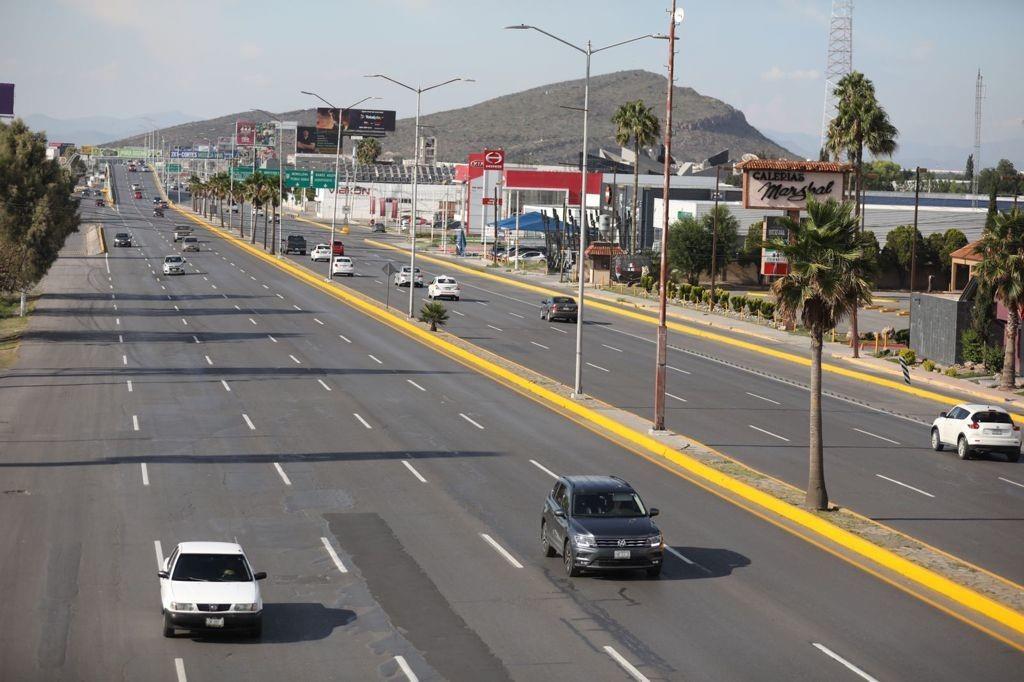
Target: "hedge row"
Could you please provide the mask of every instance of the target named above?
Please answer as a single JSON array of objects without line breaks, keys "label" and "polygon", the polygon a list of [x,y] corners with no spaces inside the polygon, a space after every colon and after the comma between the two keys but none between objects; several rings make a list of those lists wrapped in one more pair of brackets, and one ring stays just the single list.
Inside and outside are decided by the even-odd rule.
[{"label": "hedge row", "polygon": [[[732,296],[726,291],[719,289],[715,291],[716,306],[728,309],[738,313],[744,311],[752,315],[759,314],[764,317],[771,319],[774,315],[776,307],[774,302],[762,298],[750,297],[739,295]],[[667,283],[666,294],[669,299],[687,301],[695,304],[706,305],[710,304],[711,290],[702,286],[685,283],[676,283],[671,281]],[[649,275],[641,278],[640,286],[649,292],[656,289],[656,283],[653,277]]]}]

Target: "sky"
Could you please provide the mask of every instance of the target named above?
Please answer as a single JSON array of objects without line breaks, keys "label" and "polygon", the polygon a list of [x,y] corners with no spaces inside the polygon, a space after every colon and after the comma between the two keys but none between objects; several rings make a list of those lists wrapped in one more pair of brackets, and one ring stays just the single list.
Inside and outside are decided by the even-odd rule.
[{"label": "sky", "polygon": [[[379,72],[412,85],[429,85],[456,76],[474,77],[476,83],[456,83],[423,95],[423,113],[464,106],[545,83],[583,77],[584,56],[536,32],[503,30],[504,25],[530,23],[582,46],[589,38],[596,47],[669,28],[666,0],[306,0],[292,3],[232,0],[2,0],[0,81],[16,83],[16,112],[66,118],[103,115],[124,117],[170,110],[206,118],[254,108],[283,111],[316,105],[299,90],[314,90],[341,107],[370,95],[383,97],[372,105],[397,110],[400,117],[414,114],[415,95],[383,80],[362,77]],[[1024,12],[1021,0],[854,0],[854,67],[874,81],[878,96],[905,140],[973,146],[975,77],[979,67],[985,77],[984,139],[1024,139],[1024,90],[1020,78],[1024,44],[1019,38]],[[685,0],[676,65],[677,82],[740,108],[757,128],[818,136],[821,124],[830,0]],[[665,74],[667,42],[648,39],[593,55],[593,74],[640,68]]]}]

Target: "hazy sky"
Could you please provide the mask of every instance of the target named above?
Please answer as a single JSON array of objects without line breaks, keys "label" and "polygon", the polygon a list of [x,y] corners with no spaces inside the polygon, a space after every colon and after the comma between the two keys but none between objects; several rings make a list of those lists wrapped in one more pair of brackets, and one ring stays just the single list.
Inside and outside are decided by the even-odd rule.
[{"label": "hazy sky", "polygon": [[[410,83],[430,84],[459,74],[475,78],[477,83],[451,85],[423,96],[424,112],[458,107],[533,86],[583,76],[583,56],[533,31],[502,31],[504,25],[529,22],[579,44],[591,37],[595,46],[668,29],[665,0],[353,0],[282,2],[227,0],[2,0],[0,81],[15,81],[17,112],[66,118],[95,115],[123,116],[175,110],[206,117],[257,107],[278,111],[314,105],[299,89],[315,90],[342,107],[370,94],[385,98],[373,104],[409,115],[414,111],[414,95],[384,81],[361,78],[363,74],[381,72]],[[856,0],[854,15],[854,67],[868,74],[904,138],[935,143],[972,144],[975,75],[979,66],[986,78],[985,137],[989,140],[1024,137],[1024,85],[1021,81],[1023,4],[1020,0]],[[688,0],[680,38],[676,81],[742,109],[753,125],[780,131],[818,134],[822,115],[823,78],[830,0]],[[664,74],[666,42],[643,41],[594,55],[593,73],[640,68]]]}]

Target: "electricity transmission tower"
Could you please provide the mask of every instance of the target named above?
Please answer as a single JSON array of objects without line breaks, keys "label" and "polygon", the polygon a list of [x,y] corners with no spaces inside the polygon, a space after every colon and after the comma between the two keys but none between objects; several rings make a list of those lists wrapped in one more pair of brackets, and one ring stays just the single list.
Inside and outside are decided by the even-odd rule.
[{"label": "electricity transmission tower", "polygon": [[972,207],[977,207],[978,180],[981,168],[981,131],[982,101],[984,98],[984,90],[983,77],[979,68],[976,81],[975,114],[974,166],[975,170],[972,180]]},{"label": "electricity transmission tower", "polygon": [[826,144],[828,127],[835,114],[836,102],[833,92],[839,81],[852,71],[853,37],[853,0],[833,0],[829,29],[825,77],[825,94],[820,144],[820,148],[824,148]]}]

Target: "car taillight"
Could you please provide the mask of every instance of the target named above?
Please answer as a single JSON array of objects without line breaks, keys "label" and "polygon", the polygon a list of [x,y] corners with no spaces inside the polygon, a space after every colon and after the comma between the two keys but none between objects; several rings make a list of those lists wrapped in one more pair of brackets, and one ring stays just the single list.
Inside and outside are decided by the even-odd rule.
[{"label": "car taillight", "polygon": [[968,424],[968,428],[974,429],[978,429],[980,427],[979,426],[978,422],[970,422],[972,423]]}]

